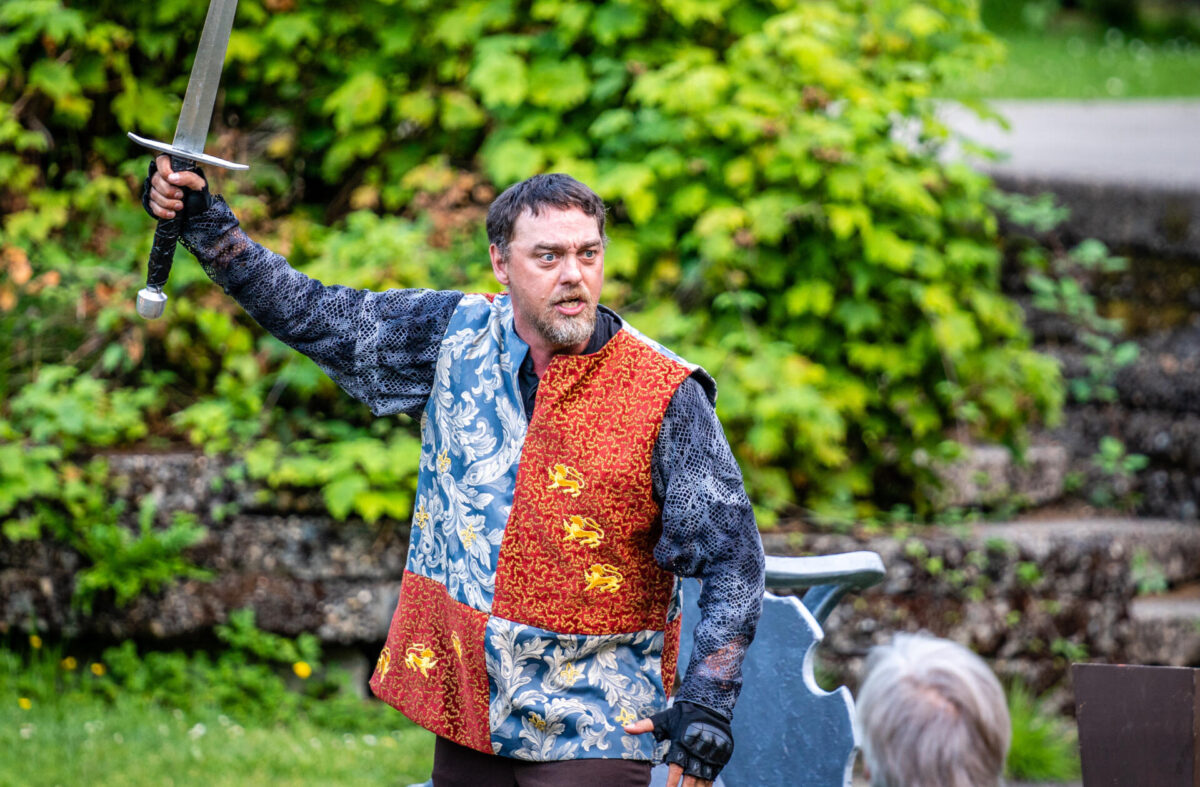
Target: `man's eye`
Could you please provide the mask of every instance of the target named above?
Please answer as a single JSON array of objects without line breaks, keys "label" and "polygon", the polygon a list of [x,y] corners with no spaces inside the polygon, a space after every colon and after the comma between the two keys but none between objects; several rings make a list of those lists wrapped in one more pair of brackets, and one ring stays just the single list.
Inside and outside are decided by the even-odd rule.
[{"label": "man's eye", "polygon": [[556,254],[549,252],[540,255],[539,258],[543,261],[549,263],[554,262],[556,258]]},{"label": "man's eye", "polygon": [[596,251],[592,249],[588,249],[583,251],[581,255],[583,259],[591,260],[596,258]]}]

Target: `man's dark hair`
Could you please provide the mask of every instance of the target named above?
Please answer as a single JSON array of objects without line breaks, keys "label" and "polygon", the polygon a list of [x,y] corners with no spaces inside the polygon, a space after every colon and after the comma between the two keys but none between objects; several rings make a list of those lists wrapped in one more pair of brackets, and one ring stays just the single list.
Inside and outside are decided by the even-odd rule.
[{"label": "man's dark hair", "polygon": [[577,208],[596,220],[603,243],[608,244],[605,229],[606,212],[602,199],[587,186],[568,175],[559,173],[538,174],[510,187],[494,200],[489,209],[486,222],[489,243],[496,245],[504,259],[508,259],[513,230],[517,218],[526,210],[536,217],[543,208],[569,209]]}]

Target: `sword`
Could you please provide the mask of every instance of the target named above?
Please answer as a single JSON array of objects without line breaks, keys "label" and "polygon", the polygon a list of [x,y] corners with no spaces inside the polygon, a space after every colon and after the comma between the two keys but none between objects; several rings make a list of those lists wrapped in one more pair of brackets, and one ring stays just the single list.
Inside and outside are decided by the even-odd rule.
[{"label": "sword", "polygon": [[[224,59],[238,0],[211,0],[184,98],[172,145],[144,138],[129,131],[129,139],[150,149],[170,155],[172,168],[177,172],[194,171],[196,163],[236,170],[246,170],[249,166],[206,155],[203,151],[211,120]],[[159,219],[148,263],[147,286],[137,294],[137,313],[145,319],[155,319],[163,314],[167,297],[162,290],[168,278],[181,228],[181,216],[170,219]]]}]

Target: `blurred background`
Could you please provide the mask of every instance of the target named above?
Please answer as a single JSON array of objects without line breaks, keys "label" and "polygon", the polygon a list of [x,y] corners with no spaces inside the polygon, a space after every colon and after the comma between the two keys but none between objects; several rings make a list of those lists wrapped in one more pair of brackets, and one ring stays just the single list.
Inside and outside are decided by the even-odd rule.
[{"label": "blurred background", "polygon": [[[1022,781],[1070,781],[1079,775],[1067,665],[1080,661],[1200,665],[1200,267],[1200,138],[1200,8],[1184,0],[903,1],[383,0],[241,0],[207,152],[250,165],[248,173],[207,172],[253,237],[328,285],[493,290],[481,219],[498,190],[539,171],[566,171],[594,187],[611,207],[605,300],[637,327],[708,369],[720,385],[719,414],[743,469],[768,552],[801,555],[867,547],[884,554],[889,580],[834,614],[819,663],[823,685],[855,684],[866,649],[898,630],[926,629],[963,642],[990,660],[1008,688],[1016,732],[1009,773]],[[364,694],[397,597],[416,477],[419,431],[409,418],[374,419],[305,359],[265,334],[180,250],[164,319],[144,323],[133,311],[154,226],[137,201],[150,158],[124,132],[170,140],[207,6],[194,0],[148,3],[0,0],[0,752],[0,784],[419,782],[428,774],[431,738]]]}]

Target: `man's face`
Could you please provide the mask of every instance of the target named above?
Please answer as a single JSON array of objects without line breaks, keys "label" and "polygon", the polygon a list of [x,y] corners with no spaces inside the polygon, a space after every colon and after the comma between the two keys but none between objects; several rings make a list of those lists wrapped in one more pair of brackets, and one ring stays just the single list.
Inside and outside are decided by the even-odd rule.
[{"label": "man's face", "polygon": [[495,277],[511,292],[517,332],[530,345],[553,351],[582,352],[594,329],[597,304],[603,284],[603,243],[597,220],[578,209],[542,208],[536,216],[525,210],[514,223],[507,261],[502,259],[496,244],[489,247]]}]

